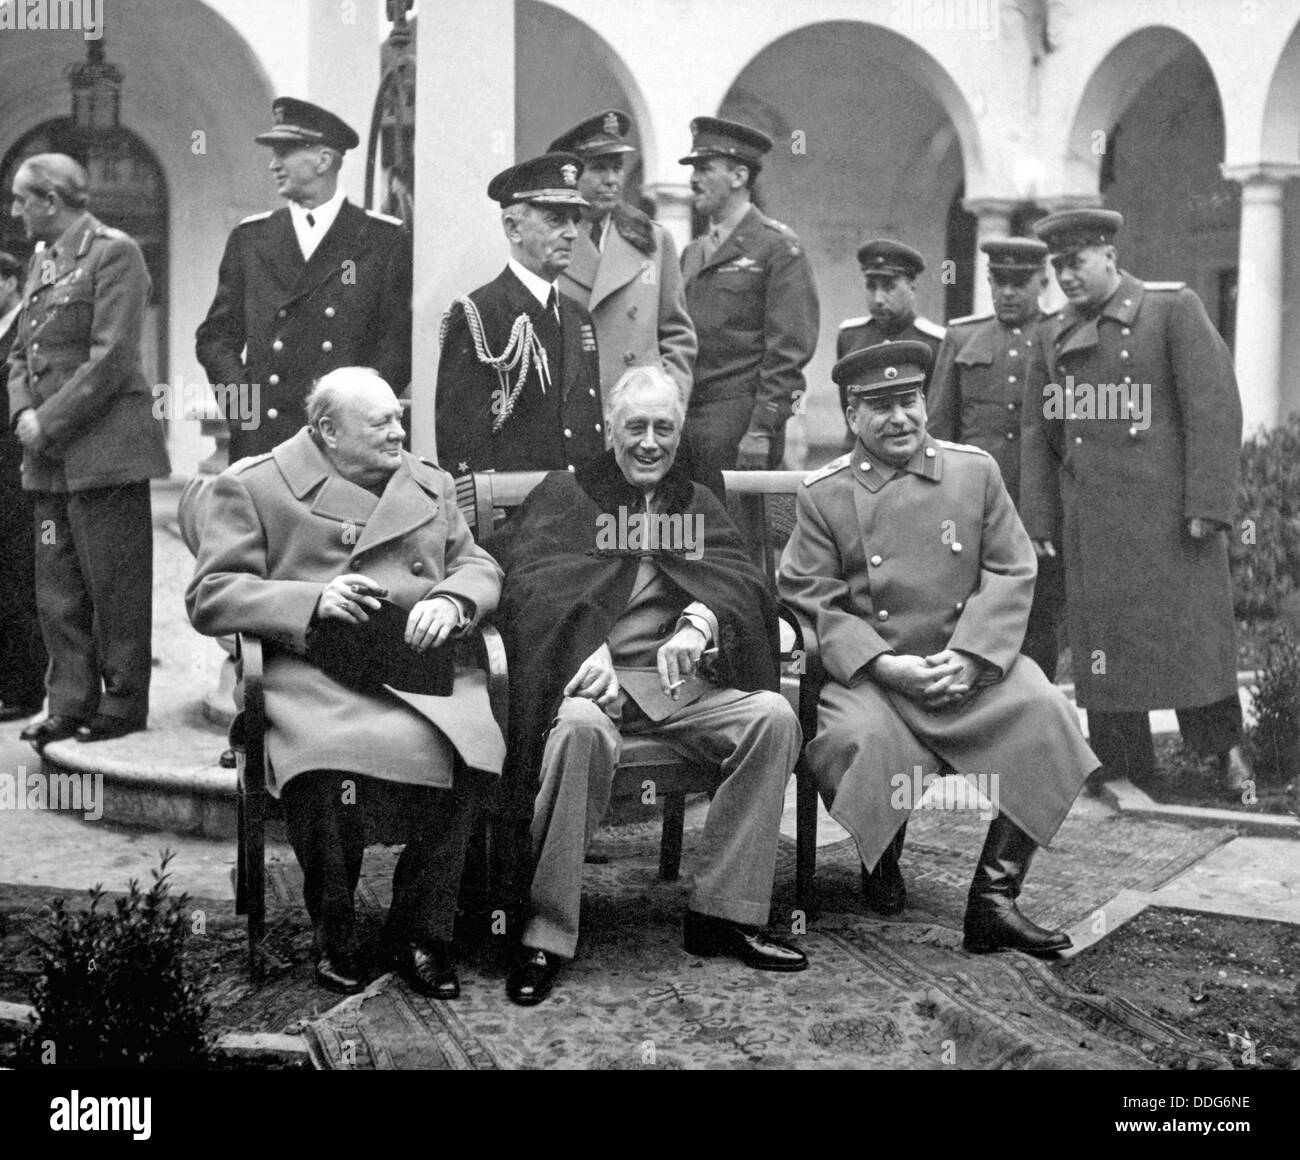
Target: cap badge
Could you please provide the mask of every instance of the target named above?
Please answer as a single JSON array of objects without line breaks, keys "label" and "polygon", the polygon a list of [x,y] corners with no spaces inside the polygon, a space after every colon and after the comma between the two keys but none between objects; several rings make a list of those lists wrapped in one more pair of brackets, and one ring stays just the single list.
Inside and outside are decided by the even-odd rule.
[{"label": "cap badge", "polygon": [[606,116],[603,124],[603,128],[605,133],[612,136],[619,136],[619,118],[612,112]]},{"label": "cap badge", "polygon": [[898,371],[896,367],[891,366],[884,368],[884,376],[886,380],[891,380],[897,377]]},{"label": "cap badge", "polygon": [[577,177],[577,168],[572,164],[566,164],[561,167],[560,171],[566,184],[570,186],[575,186]]}]

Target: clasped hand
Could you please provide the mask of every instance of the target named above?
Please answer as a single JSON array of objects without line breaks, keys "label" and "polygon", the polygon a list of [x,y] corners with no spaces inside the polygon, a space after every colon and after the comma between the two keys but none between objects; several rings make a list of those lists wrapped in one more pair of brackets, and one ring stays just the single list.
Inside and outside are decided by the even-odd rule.
[{"label": "clasped hand", "polygon": [[876,659],[869,672],[873,680],[930,709],[941,709],[960,703],[975,691],[980,665],[974,658],[951,649],[927,656],[885,654]]},{"label": "clasped hand", "polygon": [[[363,574],[345,574],[331,580],[323,589],[315,612],[319,619],[338,619],[358,624],[369,622],[366,609],[377,611],[382,607],[378,598],[387,595],[387,590]],[[455,600],[445,596],[436,595],[417,602],[409,612],[404,634],[405,643],[418,653],[441,646],[461,622],[461,611]]]}]

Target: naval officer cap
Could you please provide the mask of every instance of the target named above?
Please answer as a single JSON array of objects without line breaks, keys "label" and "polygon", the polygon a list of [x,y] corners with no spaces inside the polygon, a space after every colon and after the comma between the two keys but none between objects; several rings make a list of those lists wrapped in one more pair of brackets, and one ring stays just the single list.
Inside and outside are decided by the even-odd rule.
[{"label": "naval officer cap", "polygon": [[691,121],[692,151],[680,159],[682,165],[694,165],[697,161],[717,156],[728,157],[755,168],[761,166],[761,160],[773,147],[773,140],[762,132],[747,125],[713,117],[698,117]]},{"label": "naval officer cap", "polygon": [[916,341],[882,342],[852,352],[834,364],[832,378],[836,385],[845,388],[850,399],[872,398],[913,392],[924,383],[932,362],[931,348],[925,343]]},{"label": "naval officer cap", "polygon": [[1044,242],[1027,238],[990,238],[979,247],[988,257],[989,269],[991,273],[1026,274],[1042,271],[1048,248]]},{"label": "naval officer cap", "polygon": [[584,168],[582,160],[576,154],[565,152],[550,152],[511,167],[495,176],[488,185],[487,196],[504,207],[520,202],[540,205],[586,207],[589,203],[577,192],[577,180]]},{"label": "naval officer cap", "polygon": [[586,160],[598,157],[635,152],[635,147],[627,143],[625,138],[631,127],[631,119],[628,114],[617,110],[609,110],[591,117],[570,129],[554,140],[548,147],[549,152],[571,152]]},{"label": "naval officer cap", "polygon": [[272,106],[273,128],[255,137],[257,143],[269,146],[284,143],[325,146],[344,152],[356,148],[360,142],[357,133],[343,120],[320,106],[293,98],[283,97],[275,100]]},{"label": "naval officer cap", "polygon": [[1046,244],[1052,254],[1074,253],[1085,247],[1110,244],[1123,224],[1123,215],[1116,211],[1100,209],[1077,209],[1054,213],[1038,221],[1034,227],[1035,234]]},{"label": "naval officer cap", "polygon": [[857,257],[863,274],[876,274],[888,276],[904,275],[908,277],[915,277],[925,269],[924,259],[918,251],[900,242],[889,239],[874,239],[863,244],[857,251]]}]

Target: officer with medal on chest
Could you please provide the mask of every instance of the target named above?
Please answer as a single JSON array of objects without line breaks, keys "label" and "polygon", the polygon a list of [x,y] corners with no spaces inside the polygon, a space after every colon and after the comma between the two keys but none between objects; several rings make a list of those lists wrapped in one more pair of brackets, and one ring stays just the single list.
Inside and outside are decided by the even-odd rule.
[{"label": "officer with medal on chest", "polygon": [[306,101],[282,97],[273,103],[274,128],[254,139],[272,150],[270,169],[287,207],[247,218],[231,233],[220,267],[216,297],[196,336],[197,353],[230,426],[230,461],[266,452],[296,433],[305,423],[304,401],[316,379],[341,366],[371,366],[400,394],[410,381],[412,268],[409,237],[398,219],[360,209],[347,201],[338,181],[344,153],[360,144],[357,134],[338,117]]},{"label": "officer with medal on chest", "polygon": [[[995,311],[952,320],[939,348],[927,395],[928,431],[937,439],[979,446],[996,460],[1011,499],[1020,509],[1022,426],[1023,407],[1041,405],[1041,390],[1046,370],[1046,319],[1039,302],[1046,288],[1046,244],[1030,238],[1006,238],[986,240],[980,247],[988,256],[988,275]],[[1064,582],[1059,555],[1040,557],[1033,604],[1021,652],[1035,661],[1051,681],[1056,679],[1064,598]]]},{"label": "officer with medal on chest", "polygon": [[581,212],[588,204],[577,189],[584,163],[574,154],[556,151],[513,166],[493,178],[486,193],[501,206],[501,220],[511,253],[506,268],[491,282],[456,300],[443,318],[436,392],[436,438],[439,464],[454,475],[481,471],[576,470],[605,449],[598,344],[592,320],[584,308],[557,288],[557,278],[571,263]]}]

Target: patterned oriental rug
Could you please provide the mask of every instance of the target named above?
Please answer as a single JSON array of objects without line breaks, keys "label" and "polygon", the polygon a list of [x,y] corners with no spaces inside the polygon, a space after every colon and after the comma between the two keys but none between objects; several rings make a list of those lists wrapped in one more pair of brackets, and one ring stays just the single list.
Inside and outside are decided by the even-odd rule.
[{"label": "patterned oriental rug", "polygon": [[[548,1001],[535,1008],[518,1008],[505,997],[502,947],[484,944],[462,957],[463,997],[449,1004],[426,1000],[390,974],[305,1025],[317,1066],[342,1069],[1073,1069],[1212,1068],[1226,1065],[1122,999],[1074,993],[1058,981],[1050,966],[1018,954],[971,956],[961,950],[960,925],[966,887],[987,825],[973,814],[948,811],[915,814],[903,863],[912,902],[904,922],[867,917],[858,899],[856,855],[851,841],[820,848],[818,857],[819,915],[791,914],[794,845],[783,840],[772,928],[807,926],[797,939],[811,959],[810,970],[791,976],[749,970],[728,959],[694,959],[680,945],[694,844],[690,830],[703,824],[702,802],[689,811],[683,881],[669,884],[657,879],[657,821],[602,831],[585,875],[582,944]],[[1040,854],[1021,902],[1042,923],[1068,925],[1098,913],[1123,888],[1151,890],[1228,838],[1227,831],[1193,830],[1123,819],[1071,816],[1050,853]],[[360,903],[386,905],[392,854],[371,850]],[[296,867],[284,866],[274,889],[286,901],[297,896]]]}]

